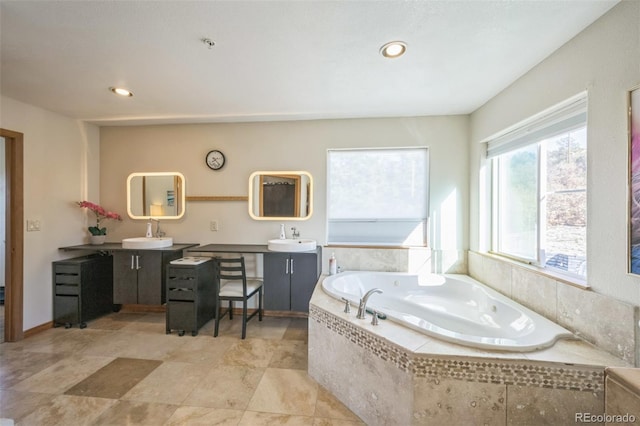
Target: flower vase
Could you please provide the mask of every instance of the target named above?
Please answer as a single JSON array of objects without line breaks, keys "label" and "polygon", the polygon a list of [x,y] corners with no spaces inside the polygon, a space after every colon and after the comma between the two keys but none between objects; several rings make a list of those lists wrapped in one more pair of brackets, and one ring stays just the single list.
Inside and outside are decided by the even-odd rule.
[{"label": "flower vase", "polygon": [[93,245],[100,245],[104,244],[106,237],[106,235],[91,235],[90,238],[90,244]]}]

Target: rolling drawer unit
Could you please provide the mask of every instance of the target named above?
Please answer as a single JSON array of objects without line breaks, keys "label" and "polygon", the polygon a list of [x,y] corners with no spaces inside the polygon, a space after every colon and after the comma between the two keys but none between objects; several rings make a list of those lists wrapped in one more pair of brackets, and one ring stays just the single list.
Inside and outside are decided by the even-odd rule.
[{"label": "rolling drawer unit", "polygon": [[172,330],[177,330],[180,336],[184,335],[185,331],[190,331],[193,337],[197,335],[199,328],[215,317],[215,264],[210,258],[184,258],[171,262],[166,268],[166,298],[167,302],[166,317],[166,333],[170,334]]},{"label": "rolling drawer unit", "polygon": [[113,269],[111,256],[94,255],[52,262],[53,304],[53,319],[54,327],[64,325],[66,329],[77,323],[80,328],[85,328],[87,321],[94,319],[113,310]]}]

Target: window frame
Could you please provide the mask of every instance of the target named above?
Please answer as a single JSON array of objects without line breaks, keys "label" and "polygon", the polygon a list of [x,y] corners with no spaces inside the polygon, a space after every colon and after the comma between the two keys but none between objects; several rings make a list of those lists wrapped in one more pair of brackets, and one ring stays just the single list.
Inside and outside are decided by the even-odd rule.
[{"label": "window frame", "polygon": [[[584,128],[588,135],[587,102],[587,94],[584,92],[554,107],[532,117],[512,127],[500,135],[489,140],[487,144],[487,164],[489,180],[489,205],[490,209],[489,222],[489,252],[496,255],[537,267],[546,271],[566,277],[584,284],[587,280],[586,269],[584,275],[545,264],[550,258],[543,252],[548,247],[542,247],[543,234],[546,230],[546,208],[547,198],[549,194],[568,191],[547,191],[547,178],[545,161],[548,154],[548,148],[542,146],[544,142],[563,134],[571,133]],[[499,200],[500,158],[504,155],[536,144],[536,216],[535,257],[531,258],[512,254],[501,250],[499,230],[500,212]],[[548,130],[545,134],[545,129],[552,129],[565,119],[565,127],[558,131]],[[584,191],[588,199],[588,178],[583,189],[576,189],[569,192],[580,192]],[[587,262],[587,247],[585,242],[585,262]],[[588,136],[585,147],[588,153]],[[588,218],[585,227],[588,231]]]},{"label": "window frame", "polygon": [[[405,146],[403,147],[373,147],[351,148],[333,148],[327,150],[326,171],[327,188],[326,193],[326,240],[328,245],[337,246],[390,247],[428,247],[429,212],[430,190],[429,186],[430,182],[430,149],[426,146]],[[330,213],[332,196],[331,185],[331,154],[337,152],[349,152],[404,151],[422,151],[424,156],[423,172],[424,176],[424,212],[420,218],[383,218],[377,217],[349,218],[332,218]],[[348,240],[336,239],[332,234],[332,227],[336,227],[335,223],[350,223],[356,226],[367,226],[362,224],[405,223],[416,223],[421,224],[420,243],[409,243],[397,241],[392,242],[386,241],[366,241],[366,233],[359,235],[360,240]]]}]

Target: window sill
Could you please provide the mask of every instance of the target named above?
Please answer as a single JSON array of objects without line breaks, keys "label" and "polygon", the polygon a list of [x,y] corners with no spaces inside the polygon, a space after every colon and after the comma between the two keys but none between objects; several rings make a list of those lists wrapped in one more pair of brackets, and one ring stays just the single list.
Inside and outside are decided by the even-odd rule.
[{"label": "window sill", "polygon": [[528,270],[542,276],[548,277],[564,284],[570,285],[574,287],[586,290],[591,290],[586,280],[560,272],[525,263],[505,256],[490,252],[483,253],[477,252],[478,254],[507,263],[513,266]]},{"label": "window sill", "polygon": [[370,249],[429,249],[429,246],[421,246],[393,245],[371,244],[373,245],[360,244],[338,243],[331,243],[324,246],[324,247],[329,248],[347,248]]}]

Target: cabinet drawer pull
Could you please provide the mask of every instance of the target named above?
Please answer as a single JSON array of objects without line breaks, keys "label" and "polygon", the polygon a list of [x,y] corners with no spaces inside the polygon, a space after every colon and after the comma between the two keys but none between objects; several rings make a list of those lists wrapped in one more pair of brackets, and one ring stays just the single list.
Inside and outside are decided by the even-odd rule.
[{"label": "cabinet drawer pull", "polygon": [[294,273],[294,259],[290,259],[290,272],[292,276]]},{"label": "cabinet drawer pull", "polygon": [[136,262],[136,268],[137,270],[140,269],[139,258],[139,256],[137,255],[135,256]]},{"label": "cabinet drawer pull", "polygon": [[129,269],[134,269],[134,257],[135,256],[131,255],[131,268]]},{"label": "cabinet drawer pull", "polygon": [[285,274],[289,274],[289,259],[286,259],[285,262],[286,265],[285,270]]}]

